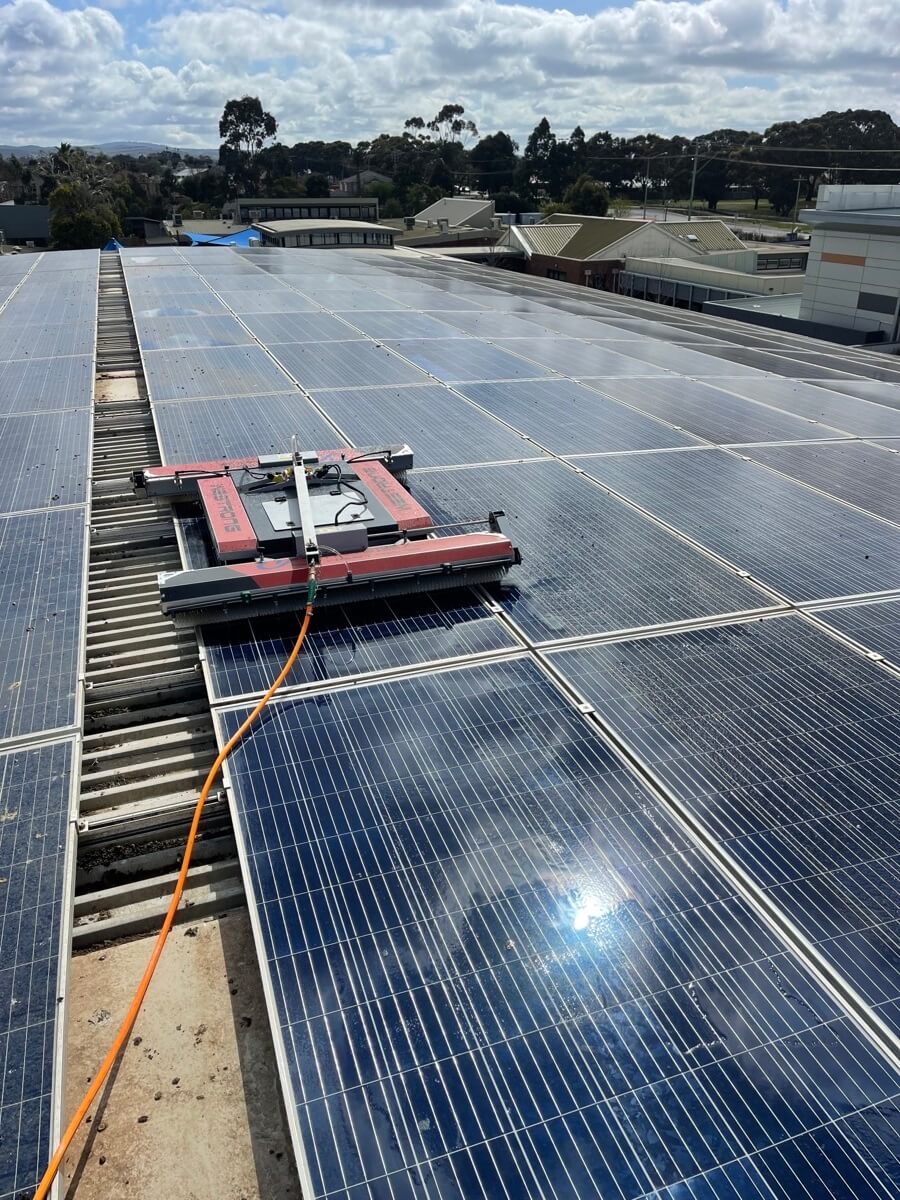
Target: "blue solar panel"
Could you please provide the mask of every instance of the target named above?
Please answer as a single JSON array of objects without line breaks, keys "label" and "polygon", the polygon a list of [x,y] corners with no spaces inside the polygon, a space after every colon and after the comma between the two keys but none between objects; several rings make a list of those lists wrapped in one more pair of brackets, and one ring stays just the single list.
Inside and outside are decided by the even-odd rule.
[{"label": "blue solar panel", "polygon": [[[516,644],[501,622],[468,591],[436,593],[433,597],[418,595],[317,613],[302,653],[285,686],[296,685],[505,649]],[[202,634],[213,697],[220,699],[263,692],[276,676],[296,638],[299,627],[299,616],[293,616],[207,627]]]},{"label": "blue solar panel", "polygon": [[900,531],[863,513],[856,512],[789,479],[722,451],[711,450],[579,459],[579,464],[599,481],[642,506],[794,601],[862,594],[900,587]]},{"label": "blue solar panel", "polygon": [[720,389],[712,384],[674,376],[649,379],[613,379],[598,381],[593,385],[615,399],[688,430],[697,435],[719,444],[817,439],[842,436],[839,431]]},{"label": "blue solar panel", "polygon": [[[412,473],[412,492],[437,523],[478,519],[499,508],[507,513],[510,531],[524,558],[509,576],[509,586],[502,591],[501,604],[530,638],[542,641],[766,607],[771,603],[761,592],[555,460],[530,464]],[[673,457],[692,457],[695,451],[676,452]]]},{"label": "blue solar panel", "polygon": [[417,466],[452,465],[538,457],[540,449],[437,383],[420,387],[366,388],[312,392],[315,399],[356,445],[410,444]]},{"label": "blue solar panel", "polygon": [[335,448],[341,445],[341,438],[299,390],[277,394],[176,402],[154,405],[154,418],[160,445],[166,461],[171,463],[201,461],[217,458],[232,458],[290,451],[292,437],[296,435],[301,445],[313,450]]},{"label": "blue solar panel", "polygon": [[74,827],[70,822],[70,802],[75,740],[68,740],[0,754],[0,1050],[0,1199],[15,1200],[32,1195],[52,1150],[52,1093],[62,1082],[54,1076],[54,1055],[60,1006],[60,944],[67,869],[71,867]]},{"label": "blue solar panel", "polygon": [[86,511],[83,507],[0,518],[0,740],[74,725],[76,715],[76,694],[82,626],[83,575]]},{"label": "blue solar panel", "polygon": [[866,603],[816,612],[817,618],[859,643],[868,650],[881,655],[900,669],[900,600]]},{"label": "blue solar panel", "polygon": [[86,500],[91,422],[90,409],[83,409],[0,417],[0,458],[3,468],[0,478],[0,514],[61,504],[82,503]]},{"label": "blue solar panel", "polygon": [[900,1002],[900,960],[885,945],[896,934],[900,904],[898,793],[900,758],[896,716],[900,703],[900,679],[797,616],[553,654],[554,663],[633,750],[707,826],[735,858],[872,1006]]},{"label": "blue solar panel", "polygon": [[89,406],[93,395],[94,370],[92,357],[85,355],[65,358],[0,362],[0,415],[38,411],[48,411]]},{"label": "blue solar panel", "polygon": [[747,447],[744,453],[753,460],[893,522],[900,522],[900,454],[861,441],[800,446]]},{"label": "blue solar panel", "polygon": [[[807,1139],[828,1126],[829,1146],[856,1188],[855,1200],[886,1199],[897,1159],[860,1143],[836,1120],[890,1121],[899,1077],[781,948],[741,898],[732,893],[672,820],[531,662],[518,660],[282,702],[230,759],[231,794],[283,1066],[282,1079],[308,1200],[320,1197],[492,1197],[638,1200],[668,1186],[684,1197],[705,1172],[758,1172],[757,1155],[775,1155],[798,1177],[808,1176]],[[222,735],[236,729],[244,710],[221,715]],[[756,1197],[783,1196],[774,1183]]]},{"label": "blue solar panel", "polygon": [[568,454],[653,449],[700,444],[696,438],[608,399],[592,388],[563,378],[533,381],[524,380],[500,383],[462,383],[457,385],[458,390],[555,453]]}]

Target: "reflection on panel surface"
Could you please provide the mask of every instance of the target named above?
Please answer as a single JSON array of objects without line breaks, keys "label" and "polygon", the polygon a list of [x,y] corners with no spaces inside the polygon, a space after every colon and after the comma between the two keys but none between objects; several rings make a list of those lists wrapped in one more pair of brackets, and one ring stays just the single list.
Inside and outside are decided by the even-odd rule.
[{"label": "reflection on panel surface", "polygon": [[554,663],[643,761],[699,816],[736,859],[872,1005],[885,1005],[885,1019],[898,1026],[894,1014],[900,1002],[900,964],[890,946],[900,927],[900,876],[895,868],[900,847],[900,755],[896,716],[900,703],[900,678],[794,616],[554,654]]}]

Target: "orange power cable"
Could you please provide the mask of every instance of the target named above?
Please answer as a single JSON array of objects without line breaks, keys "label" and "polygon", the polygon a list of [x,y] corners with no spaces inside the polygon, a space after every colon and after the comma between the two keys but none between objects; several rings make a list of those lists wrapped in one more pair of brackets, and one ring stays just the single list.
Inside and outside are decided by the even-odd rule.
[{"label": "orange power cable", "polygon": [[72,1139],[104,1083],[132,1030],[173,923],[183,892],[199,825],[208,795],[224,761],[258,717],[289,674],[300,652],[312,617],[315,580],[311,577],[308,602],[298,637],[278,676],[251,712],[221,749],[207,775],[196,804],[177,881],[161,928],[146,968],[114,1041],[64,1133],[34,1194],[34,1200],[45,1200],[48,1194]]}]

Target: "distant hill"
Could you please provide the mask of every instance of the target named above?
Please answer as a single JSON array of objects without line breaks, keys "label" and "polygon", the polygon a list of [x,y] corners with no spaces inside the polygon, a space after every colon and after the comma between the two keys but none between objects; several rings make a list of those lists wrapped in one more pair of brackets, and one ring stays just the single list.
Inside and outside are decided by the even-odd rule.
[{"label": "distant hill", "polygon": [[[137,157],[152,155],[168,150],[175,150],[182,154],[186,154],[218,161],[218,149],[184,147],[152,143],[120,141],[84,146],[89,153],[101,153],[109,155],[125,154]],[[55,150],[56,146],[20,145],[22,146],[0,145],[0,156],[7,157],[15,155],[20,158],[45,157]]]}]

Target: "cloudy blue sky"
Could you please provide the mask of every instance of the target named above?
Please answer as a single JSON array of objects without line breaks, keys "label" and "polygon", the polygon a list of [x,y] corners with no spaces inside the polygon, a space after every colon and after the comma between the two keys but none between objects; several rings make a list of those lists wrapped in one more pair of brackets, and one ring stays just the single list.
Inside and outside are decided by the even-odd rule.
[{"label": "cloudy blue sky", "polygon": [[257,93],[279,121],[282,140],[343,137],[355,140],[398,129],[409,114],[431,115],[444,101],[461,101],[484,133],[501,127],[521,139],[545,113],[562,133],[573,128],[696,133],[717,127],[762,128],[774,121],[850,107],[885,108],[900,120],[900,0],[558,0],[194,0],[96,0],[0,0],[0,143],[143,140],[198,146],[217,145],[217,119],[227,97]]}]

